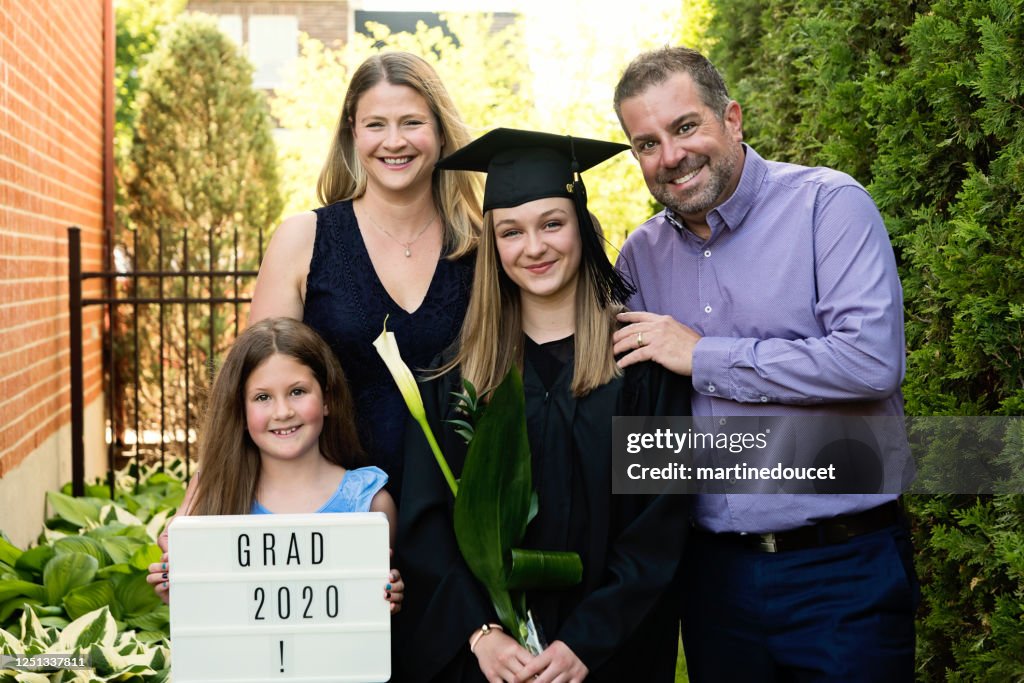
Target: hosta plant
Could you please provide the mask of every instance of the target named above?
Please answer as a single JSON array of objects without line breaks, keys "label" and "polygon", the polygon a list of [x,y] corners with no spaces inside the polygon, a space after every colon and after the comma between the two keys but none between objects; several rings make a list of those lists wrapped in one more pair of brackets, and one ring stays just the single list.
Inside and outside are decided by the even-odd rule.
[{"label": "hosta plant", "polygon": [[117,625],[108,607],[100,607],[77,618],[62,629],[44,625],[32,608],[24,610],[14,632],[0,629],[0,654],[12,655],[17,654],[30,656],[61,655],[87,659],[92,668],[40,671],[0,670],[0,683],[61,683],[74,681],[84,683],[115,682],[162,683],[170,680],[170,660],[168,647],[139,640],[134,630],[118,632]]}]

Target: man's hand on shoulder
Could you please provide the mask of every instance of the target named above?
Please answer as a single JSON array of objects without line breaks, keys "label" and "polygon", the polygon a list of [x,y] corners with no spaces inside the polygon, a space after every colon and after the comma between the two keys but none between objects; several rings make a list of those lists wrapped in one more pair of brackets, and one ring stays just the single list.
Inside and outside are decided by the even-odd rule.
[{"label": "man's hand on shoulder", "polygon": [[692,376],[694,348],[701,337],[692,329],[669,316],[645,312],[627,312],[617,315],[618,321],[625,325],[613,334],[613,350],[615,355],[620,357],[617,364],[623,368],[638,362],[651,360],[679,375]]}]

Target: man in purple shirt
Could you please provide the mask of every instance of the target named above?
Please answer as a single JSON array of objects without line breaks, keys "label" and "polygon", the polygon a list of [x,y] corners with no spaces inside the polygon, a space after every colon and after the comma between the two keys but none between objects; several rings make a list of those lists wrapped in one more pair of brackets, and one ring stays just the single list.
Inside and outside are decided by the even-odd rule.
[{"label": "man in purple shirt", "polygon": [[[684,48],[665,48],[640,55],[625,70],[615,92],[615,109],[652,195],[667,208],[638,228],[624,244],[617,266],[637,288],[614,341],[623,366],[648,359],[693,378],[693,414],[723,426],[733,417],[763,416],[812,421],[819,416],[903,416],[900,386],[905,369],[902,292],[887,231],[871,198],[855,180],[839,171],[766,161],[742,141],[742,114],[714,66],[698,52]],[[895,492],[870,494],[708,494],[695,497],[695,527],[680,575],[684,644],[691,681],[912,681],[917,590],[908,531]],[[886,475],[906,484],[914,471],[906,448],[883,451]]]}]

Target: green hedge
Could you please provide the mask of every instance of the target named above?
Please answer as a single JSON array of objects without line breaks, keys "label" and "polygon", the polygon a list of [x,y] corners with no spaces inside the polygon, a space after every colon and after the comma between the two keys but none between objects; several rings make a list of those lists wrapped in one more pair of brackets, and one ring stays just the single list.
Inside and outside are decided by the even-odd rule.
[{"label": "green hedge", "polygon": [[[743,105],[745,137],[764,157],[812,165],[827,165],[849,172],[869,189],[879,206],[894,241],[905,293],[908,369],[904,389],[909,415],[1019,415],[1024,413],[1024,44],[1024,3],[1004,0],[950,0],[911,3],[877,0],[830,3],[819,0],[717,0],[709,32],[712,58],[725,75],[733,97]],[[924,600],[919,617],[919,676],[921,680],[1024,680],[1024,501],[1020,496],[975,497],[911,497]],[[1002,453],[1019,470],[1024,451],[1018,437]]]}]

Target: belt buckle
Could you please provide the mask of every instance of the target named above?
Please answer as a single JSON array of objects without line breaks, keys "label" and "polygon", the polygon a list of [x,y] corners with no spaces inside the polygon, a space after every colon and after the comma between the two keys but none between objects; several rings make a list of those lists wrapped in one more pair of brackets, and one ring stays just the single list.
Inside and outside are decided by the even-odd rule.
[{"label": "belt buckle", "polygon": [[769,533],[758,534],[758,549],[763,552],[772,553],[778,553],[778,547],[775,533],[769,531]]}]

